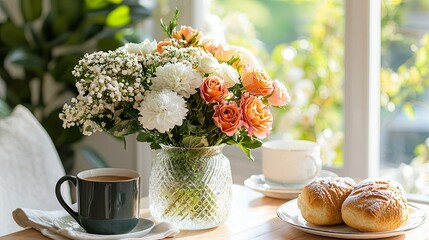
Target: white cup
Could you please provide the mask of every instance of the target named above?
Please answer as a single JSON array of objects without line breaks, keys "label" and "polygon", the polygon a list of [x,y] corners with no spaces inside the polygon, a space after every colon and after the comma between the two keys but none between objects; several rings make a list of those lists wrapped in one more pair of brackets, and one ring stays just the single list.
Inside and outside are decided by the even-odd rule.
[{"label": "white cup", "polygon": [[304,140],[276,140],[263,143],[262,148],[262,171],[266,180],[271,182],[284,184],[293,183],[302,183],[307,182],[318,176],[321,170],[320,147],[317,143]]}]

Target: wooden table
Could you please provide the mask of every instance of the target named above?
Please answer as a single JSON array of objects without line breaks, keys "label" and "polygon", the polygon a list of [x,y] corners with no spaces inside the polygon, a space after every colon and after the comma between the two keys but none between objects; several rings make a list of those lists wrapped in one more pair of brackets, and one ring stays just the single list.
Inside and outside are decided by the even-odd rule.
[{"label": "wooden table", "polygon": [[[266,240],[287,239],[300,240],[332,239],[330,238],[322,237],[306,233],[292,227],[281,220],[276,215],[276,208],[287,200],[282,200],[265,197],[261,194],[253,191],[243,186],[233,185],[233,198],[232,211],[231,215],[227,221],[219,227],[207,230],[193,231],[183,231],[174,239],[187,240],[195,240],[216,239],[221,240],[230,239],[237,240],[244,239],[242,240],[254,239]],[[429,205],[419,204],[415,204],[426,212],[428,217],[422,226],[404,235],[384,239],[389,240],[429,240]],[[47,239],[34,229],[28,229],[1,237],[0,240],[30,240]],[[147,198],[141,203],[145,208],[142,209],[143,217],[151,217],[147,208]]]}]

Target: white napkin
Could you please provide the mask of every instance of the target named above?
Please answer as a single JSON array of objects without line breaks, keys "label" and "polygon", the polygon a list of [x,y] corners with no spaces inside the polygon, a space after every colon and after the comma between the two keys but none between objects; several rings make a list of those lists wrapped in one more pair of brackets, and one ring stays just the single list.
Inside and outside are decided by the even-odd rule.
[{"label": "white napkin", "polygon": [[174,225],[167,223],[160,223],[154,226],[152,230],[148,233],[136,234],[137,233],[121,234],[120,237],[113,235],[101,235],[89,234],[84,232],[76,231],[71,228],[58,228],[58,224],[54,223],[62,218],[69,216],[68,213],[63,210],[51,211],[45,211],[23,208],[16,208],[12,214],[14,219],[17,224],[24,228],[31,227],[41,232],[45,236],[57,240],[66,240],[70,239],[81,240],[97,240],[101,239],[105,240],[109,239],[132,240],[155,240],[170,237],[174,237],[180,232]]}]

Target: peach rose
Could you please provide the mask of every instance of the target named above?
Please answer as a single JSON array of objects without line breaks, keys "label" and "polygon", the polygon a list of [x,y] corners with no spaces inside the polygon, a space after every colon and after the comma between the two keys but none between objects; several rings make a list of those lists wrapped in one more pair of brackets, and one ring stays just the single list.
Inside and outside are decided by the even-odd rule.
[{"label": "peach rose", "polygon": [[214,54],[214,51],[218,44],[219,44],[216,39],[208,38],[204,38],[201,43],[204,49],[209,52],[213,54]]},{"label": "peach rose", "polygon": [[240,100],[240,107],[242,111],[242,118],[243,126],[247,129],[249,137],[255,136],[262,139],[268,136],[271,132],[273,117],[268,106],[264,104],[260,99],[245,92]]},{"label": "peach rose", "polygon": [[266,96],[273,92],[273,83],[272,81],[264,71],[260,69],[256,69],[248,65],[245,65],[241,73],[241,80],[244,87],[250,94],[260,96]]},{"label": "peach rose", "polygon": [[212,103],[221,102],[228,91],[227,88],[225,81],[221,78],[217,76],[211,76],[204,78],[201,84],[200,89],[200,95],[203,100],[207,103]]},{"label": "peach rose", "polygon": [[273,87],[274,89],[272,93],[267,99],[269,105],[274,106],[283,106],[287,104],[290,100],[290,96],[286,88],[283,83],[279,82],[277,79],[273,81]]},{"label": "peach rose", "polygon": [[227,136],[231,136],[235,134],[241,126],[241,111],[236,102],[232,101],[230,102],[223,102],[219,105],[214,106],[214,110],[215,110],[213,117],[216,126],[221,129],[221,131],[225,133]]},{"label": "peach rose", "polygon": [[199,43],[200,39],[201,41],[202,33],[195,29],[191,27],[187,26],[181,26],[181,29],[175,33],[173,34],[173,38],[180,40],[185,40],[187,45],[195,46]]},{"label": "peach rose", "polygon": [[162,41],[158,42],[157,46],[157,50],[160,54],[161,53],[164,51],[164,47],[166,46],[170,46],[171,44],[171,40],[168,38],[166,38]]},{"label": "peach rose", "polygon": [[210,52],[214,55],[213,56],[221,62],[227,62],[231,60],[236,54],[236,48],[233,46],[227,44],[217,43],[211,50]]}]

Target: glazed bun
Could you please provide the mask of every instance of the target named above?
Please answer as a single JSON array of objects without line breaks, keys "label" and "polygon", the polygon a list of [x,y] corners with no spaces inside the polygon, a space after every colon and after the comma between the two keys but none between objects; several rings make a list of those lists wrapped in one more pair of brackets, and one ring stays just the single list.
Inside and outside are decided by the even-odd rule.
[{"label": "glazed bun", "polygon": [[347,225],[358,230],[368,232],[377,232],[388,231],[396,229],[403,225],[408,220],[408,210],[407,203],[402,186],[398,183],[391,181],[371,179],[367,179],[357,184],[353,190],[344,202],[342,206],[342,218]]},{"label": "glazed bun", "polygon": [[304,187],[298,198],[298,206],[304,219],[310,223],[318,225],[335,225],[343,222],[341,215],[341,207],[344,201],[351,192],[355,184],[355,183],[351,178],[345,177],[327,177],[323,178],[316,178]]}]

